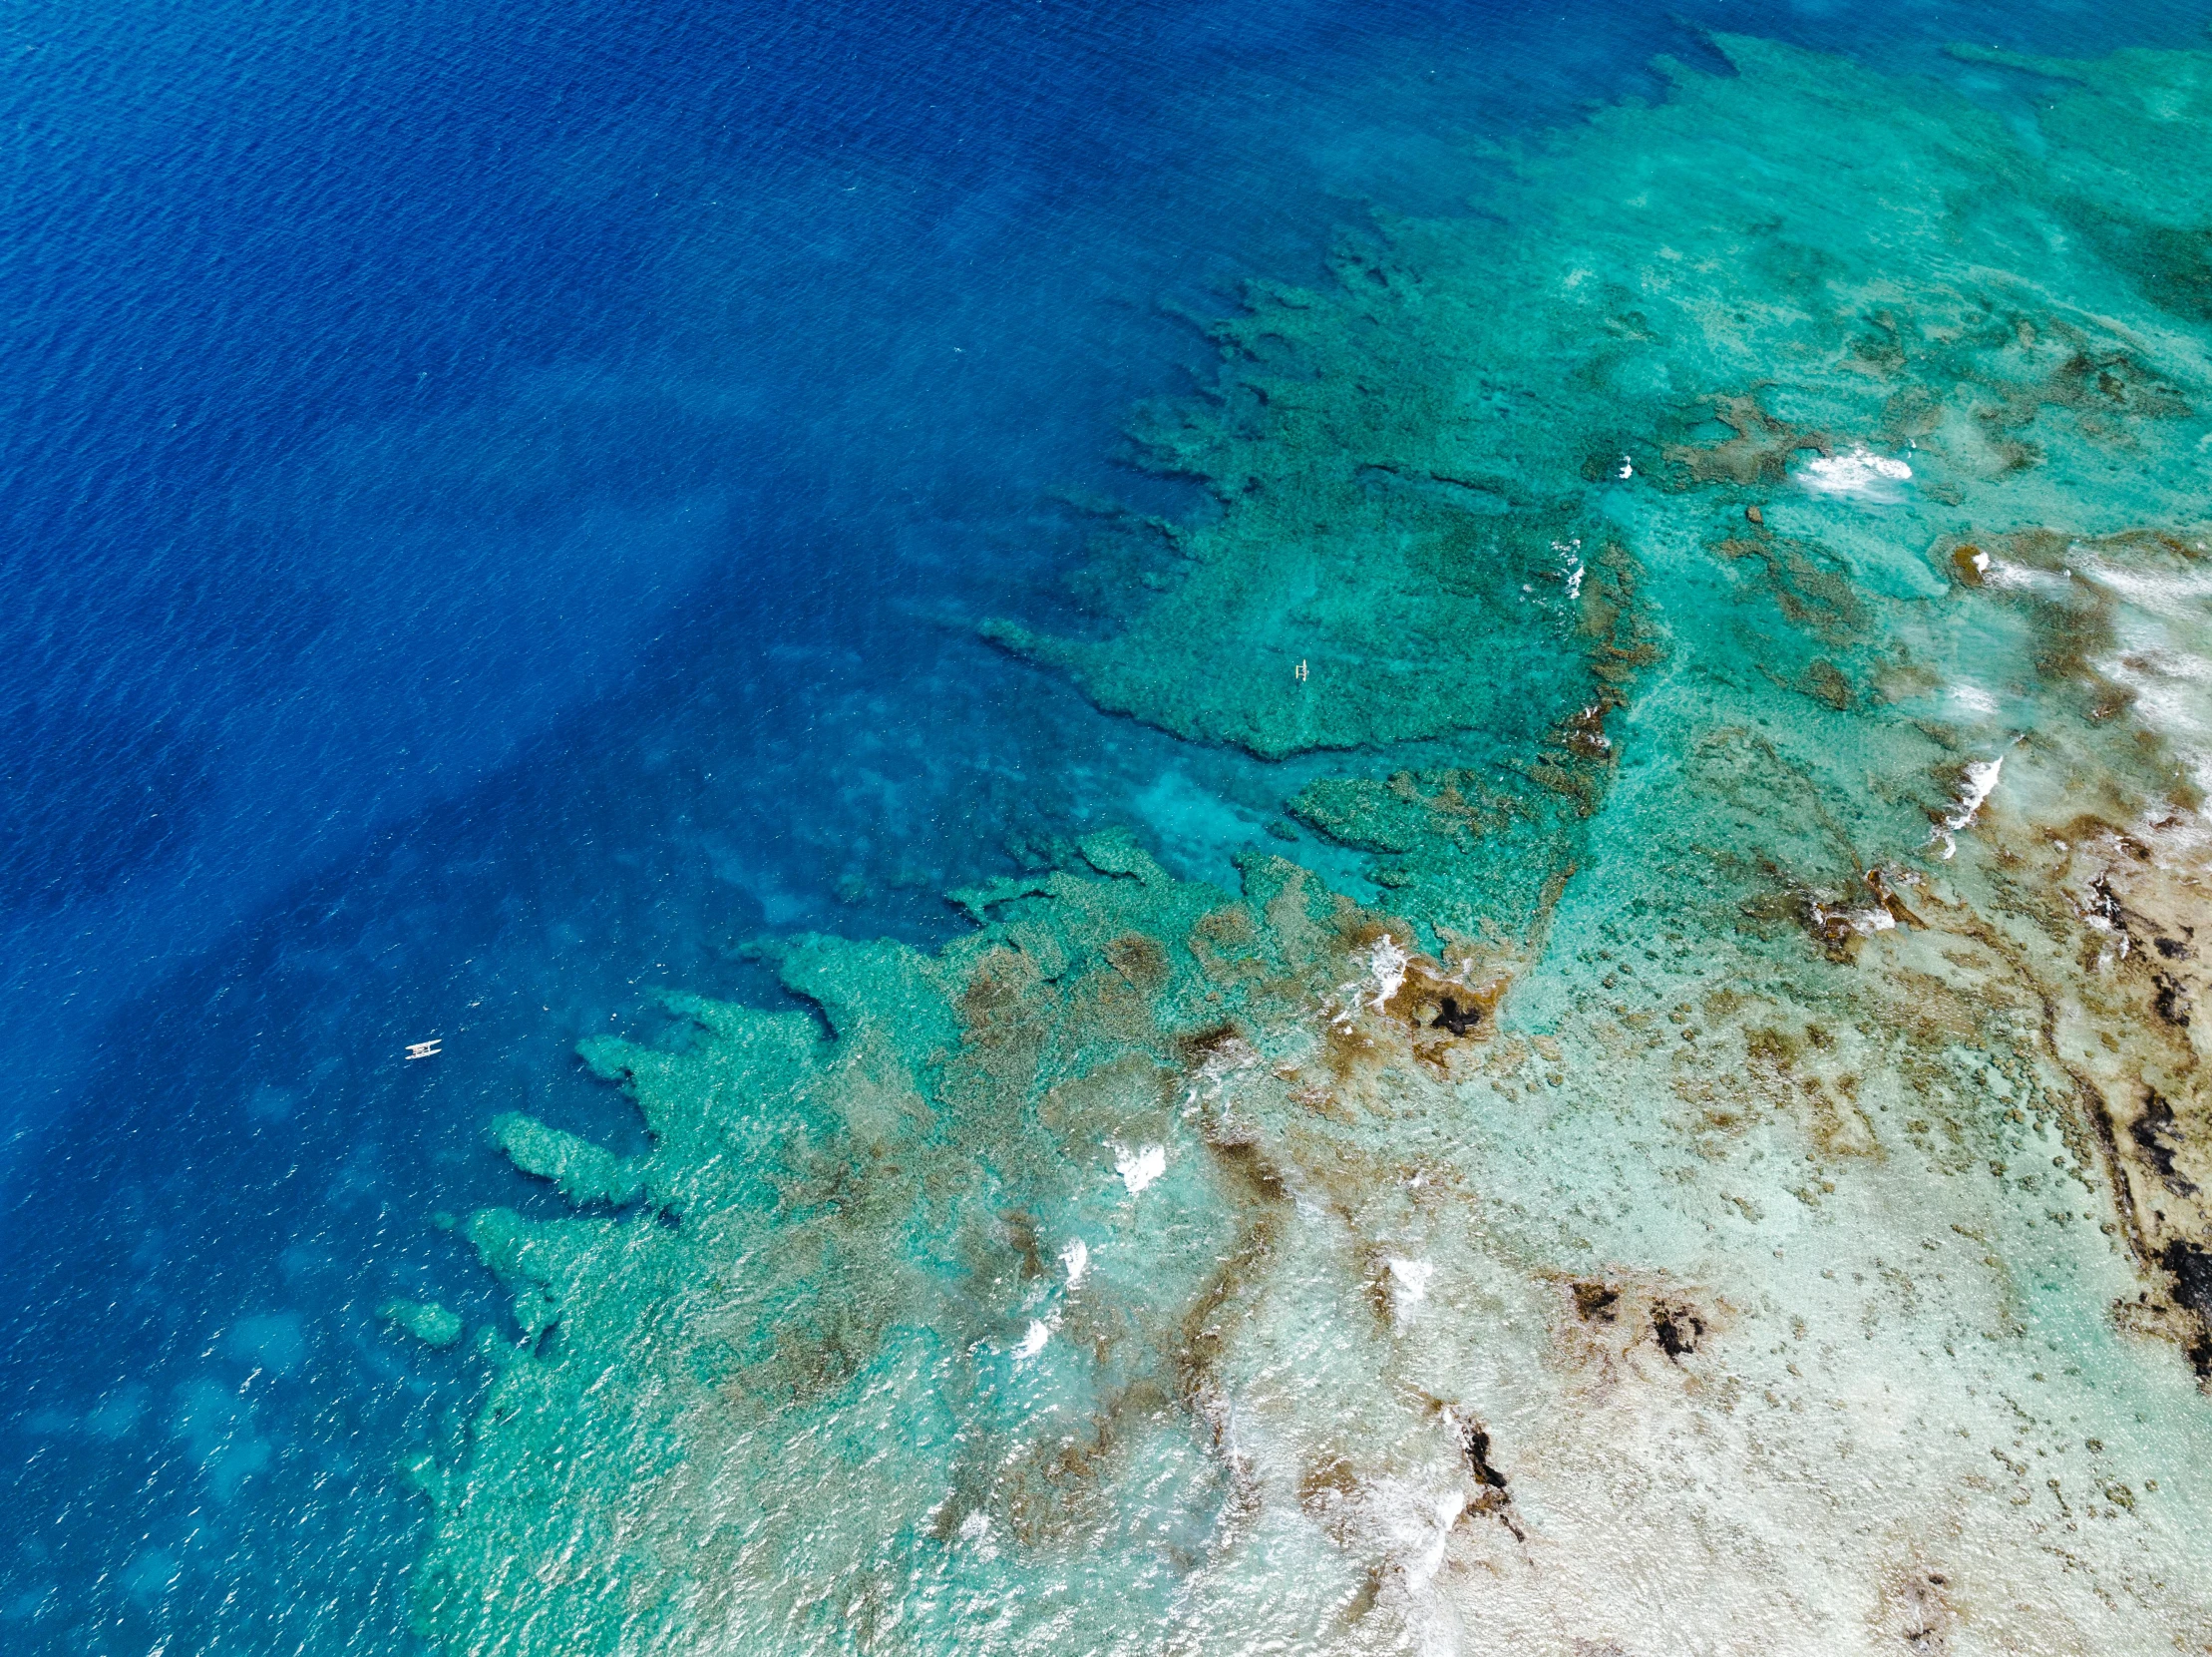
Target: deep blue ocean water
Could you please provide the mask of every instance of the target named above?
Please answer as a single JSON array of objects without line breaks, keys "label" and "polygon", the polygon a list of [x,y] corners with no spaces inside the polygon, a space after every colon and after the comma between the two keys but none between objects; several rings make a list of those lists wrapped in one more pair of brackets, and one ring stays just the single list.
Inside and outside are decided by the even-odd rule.
[{"label": "deep blue ocean water", "polygon": [[[1656,93],[1655,53],[1709,59],[1696,29],[1721,25],[1938,71],[1951,38],[2058,54],[2201,39],[2200,7],[1444,4],[1442,0],[812,6],[216,2],[14,10],[6,21],[0,256],[7,546],[0,596],[0,977],[7,1250],[0,1264],[0,1644],[20,1652],[406,1650],[405,1571],[419,1538],[393,1457],[466,1416],[477,1372],[389,1336],[374,1309],[401,1293],[489,1316],[493,1289],[433,1213],[539,1199],[482,1142],[485,1117],[515,1104],[605,1137],[633,1130],[568,1057],[579,1035],[640,1026],[654,985],[767,997],[746,939],[798,926],[934,941],[957,927],[941,890],[1015,865],[1025,845],[1097,820],[1135,820],[1181,869],[1218,872],[1295,779],[1098,716],[1061,684],[974,642],[971,621],[997,613],[1078,625],[1087,499],[1179,500],[1114,463],[1131,403],[1182,389],[1244,278],[1312,276],[1336,231],[1368,208],[1448,209],[1480,170],[1479,143],[1570,120],[1588,103]],[[404,1044],[436,1035],[444,1055],[410,1065]]]}]

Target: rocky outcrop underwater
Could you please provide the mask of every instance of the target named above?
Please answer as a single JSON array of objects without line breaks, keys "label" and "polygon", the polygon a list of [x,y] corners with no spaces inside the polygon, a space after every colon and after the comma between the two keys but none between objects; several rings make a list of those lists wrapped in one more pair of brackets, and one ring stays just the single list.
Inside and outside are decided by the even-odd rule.
[{"label": "rocky outcrop underwater", "polygon": [[938,955],[810,935],[774,944],[784,982],[821,1017],[669,997],[682,1034],[658,1045],[588,1042],[587,1064],[636,1100],[653,1149],[627,1160],[520,1116],[500,1119],[499,1143],[578,1205],[552,1223],[494,1209],[466,1222],[522,1328],[477,1337],[497,1375],[461,1457],[417,1461],[437,1519],[415,1586],[422,1633],[450,1653],[1055,1652],[2144,1652],[2212,1647],[2212,1087],[2207,1080],[2212,738],[2212,55],[1988,65],[2038,87],[2032,121],[1760,41],[1724,40],[1734,76],[1674,70],[1664,103],[1615,109],[1497,166],[1495,192],[1463,219],[1376,222],[1319,289],[1262,288],[1223,330],[1218,384],[1139,423],[1147,464],[1203,483],[1213,511],[1114,529],[1135,578],[1103,637],[992,633],[1136,720],[1269,757],[1342,751],[1291,806],[1306,830],[1370,856],[1374,902],[1256,848],[1234,894],[1170,877],[1128,833],[1093,835],[1027,878],[957,895],[979,925]]}]

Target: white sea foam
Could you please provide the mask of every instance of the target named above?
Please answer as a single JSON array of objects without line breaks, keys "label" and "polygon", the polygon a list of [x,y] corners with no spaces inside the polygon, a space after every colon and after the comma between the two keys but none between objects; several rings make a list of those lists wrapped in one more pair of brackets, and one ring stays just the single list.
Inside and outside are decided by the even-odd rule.
[{"label": "white sea foam", "polygon": [[2199,787],[2212,786],[2212,657],[2203,652],[2208,622],[2212,622],[2212,578],[2193,570],[2180,574],[2117,567],[2090,558],[2083,563],[2083,577],[2124,600],[2127,608],[2117,617],[2118,649],[2095,662],[2099,672],[2132,693],[2134,715],[2173,744]]},{"label": "white sea foam", "polygon": [[1957,791],[1953,810],[1945,816],[1929,843],[1942,843],[1944,860],[1952,859],[1956,850],[1956,834],[1971,824],[1996,787],[2002,770],[2004,755],[2000,754],[1992,759],[1969,762],[1964,768]]},{"label": "white sea foam", "polygon": [[1965,768],[1961,784],[1959,810],[1951,825],[1955,828],[1967,826],[1993,792],[2001,774],[2004,756],[2000,755],[1986,761],[1971,762]]},{"label": "white sea foam", "polygon": [[1068,1285],[1071,1289],[1078,1285],[1087,1271],[1089,1263],[1089,1250],[1082,1238],[1072,1238],[1061,1248],[1059,1257],[1066,1275]]},{"label": "white sea foam", "polygon": [[1872,906],[1861,909],[1832,909],[1815,898],[1808,904],[1814,929],[1825,934],[1830,921],[1841,920],[1855,933],[1864,936],[1895,929],[1897,921],[1885,906]]},{"label": "white sea foam", "polygon": [[1900,459],[1879,455],[1863,446],[1856,446],[1844,454],[1818,456],[1806,462],[1797,475],[1797,482],[1811,493],[1827,497],[1856,499],[1879,504],[1899,504],[1905,499],[1901,484],[1913,476],[1911,465]]},{"label": "white sea foam", "polygon": [[1167,1154],[1163,1145],[1154,1144],[1135,1148],[1117,1147],[1116,1169],[1131,1195],[1137,1194],[1164,1174]]},{"label": "white sea foam", "polygon": [[973,1509],[962,1518],[957,1531],[958,1539],[972,1548],[979,1559],[987,1562],[997,1557],[998,1549],[991,1535],[991,1522],[987,1513]]},{"label": "white sea foam", "polygon": [[1391,1256],[1387,1261],[1393,1295],[1400,1310],[1409,1310],[1425,1298],[1435,1270],[1433,1262]]},{"label": "white sea foam", "polygon": [[2157,572],[2126,568],[2091,559],[2083,564],[2088,575],[2145,614],[2183,622],[2192,627],[2201,626],[2207,602],[2212,602],[2212,577],[2194,571],[2178,576]]},{"label": "white sea foam", "polygon": [[1369,957],[1370,971],[1376,990],[1368,1005],[1379,1014],[1403,985],[1410,957],[1394,937],[1386,934],[1374,942]]},{"label": "white sea foam", "polygon": [[2047,599],[2062,599],[2074,579],[2070,571],[2047,571],[1996,560],[1981,566],[1984,586],[1991,589],[2033,593]]},{"label": "white sea foam", "polygon": [[1578,600],[1586,574],[1586,570],[1581,554],[1582,541],[1578,539],[1568,542],[1553,542],[1553,551],[1559,556],[1564,573],[1567,596],[1572,601]]},{"label": "white sea foam", "polygon": [[1032,1359],[1043,1349],[1050,1337],[1050,1328],[1044,1321],[1031,1319],[1023,1336],[1012,1351],[1016,1361]]}]

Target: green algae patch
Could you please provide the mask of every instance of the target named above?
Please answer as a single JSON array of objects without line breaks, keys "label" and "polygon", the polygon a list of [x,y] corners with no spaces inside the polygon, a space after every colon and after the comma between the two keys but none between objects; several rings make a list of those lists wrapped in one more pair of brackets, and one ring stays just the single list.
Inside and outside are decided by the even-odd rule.
[{"label": "green algae patch", "polygon": [[394,1300],[383,1304],[378,1314],[381,1319],[434,1349],[449,1349],[460,1344],[466,1332],[465,1323],[459,1315],[440,1304]]},{"label": "green algae patch", "polygon": [[2212,200],[2212,58],[2148,53],[2032,69],[2055,86],[2025,131],[1951,91],[1728,37],[1733,77],[1669,66],[1665,103],[1607,111],[1507,164],[1478,217],[1377,223],[1318,288],[1256,288],[1209,396],[1145,417],[1146,453],[1214,496],[1095,638],[992,635],[1071,674],[1096,701],[1197,741],[1345,753],[1290,803],[1304,828],[1366,857],[1383,902],[1363,907],[1285,856],[1247,853],[1234,893],[1174,879],[1126,832],[1090,836],[1047,871],[956,895],[977,930],[937,953],[804,935],[765,950],[819,1017],[671,997],[677,1038],[584,1043],[585,1065],[634,1100],[653,1148],[625,1162],[519,1117],[501,1141],[580,1210],[551,1221],[488,1209],[465,1232],[516,1301],[464,1458],[412,1471],[436,1513],[414,1600],[421,1632],[447,1652],[1050,1651],[2161,1650],[2212,1643],[2212,845],[2201,816],[2212,775],[2212,531],[2203,521],[2212,349],[2194,302]]},{"label": "green algae patch", "polygon": [[510,1112],[494,1117],[489,1127],[496,1143],[522,1172],[553,1181],[563,1197],[579,1205],[599,1202],[619,1206],[635,1199],[643,1185],[631,1164],[584,1140],[520,1113]]}]

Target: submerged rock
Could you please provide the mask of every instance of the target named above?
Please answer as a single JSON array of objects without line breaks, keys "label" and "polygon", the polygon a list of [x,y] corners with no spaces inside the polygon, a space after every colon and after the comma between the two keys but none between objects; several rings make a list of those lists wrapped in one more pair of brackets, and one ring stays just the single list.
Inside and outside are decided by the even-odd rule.
[{"label": "submerged rock", "polygon": [[379,1310],[380,1318],[433,1348],[446,1349],[459,1345],[467,1330],[461,1317],[440,1304],[392,1300]]},{"label": "submerged rock", "polygon": [[635,1199],[643,1185],[635,1168],[628,1162],[584,1140],[520,1113],[512,1112],[495,1117],[490,1125],[493,1139],[521,1171],[551,1180],[566,1199],[579,1205],[604,1202],[618,1207]]}]

